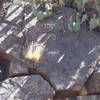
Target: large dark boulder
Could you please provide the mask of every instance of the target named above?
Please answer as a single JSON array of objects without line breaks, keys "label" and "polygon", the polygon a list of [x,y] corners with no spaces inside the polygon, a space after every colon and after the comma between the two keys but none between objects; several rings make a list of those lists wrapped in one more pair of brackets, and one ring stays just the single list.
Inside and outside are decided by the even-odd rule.
[{"label": "large dark boulder", "polygon": [[[26,30],[26,39],[30,44],[33,40],[33,44],[39,44],[44,43],[45,48],[39,62],[35,64],[35,67],[38,72],[39,70],[39,76],[31,76],[31,78],[26,77],[26,84],[23,89],[19,90],[17,95],[22,98],[28,93],[30,94],[28,95],[26,100],[32,100],[33,97],[35,99],[34,100],[47,100],[47,95],[51,95],[51,99],[54,95],[52,88],[56,91],[56,98],[66,98],[64,97],[71,95],[71,91],[69,95],[67,94],[66,96],[66,90],[69,94],[68,90],[76,91],[72,94],[79,95],[86,95],[89,93],[99,91],[100,87],[98,83],[100,83],[99,72],[100,71],[96,71],[93,75],[94,69],[92,69],[96,67],[96,62],[100,54],[98,49],[94,50],[95,46],[96,48],[100,41],[100,34],[96,33],[92,31],[86,30],[86,26],[84,22],[81,29],[79,32],[75,33],[69,31],[68,29],[69,17],[77,11],[70,9],[72,8],[64,8],[60,9],[62,13],[60,14],[55,14],[51,17],[43,20],[42,21],[38,21],[31,9],[29,5],[24,7],[20,5],[17,4],[13,5],[9,8],[7,13],[6,18],[9,22],[3,23],[1,28],[0,29],[0,47],[4,48],[5,51],[10,54],[22,60],[27,62],[21,55],[22,51],[23,44],[23,40],[24,38],[22,32]],[[13,73],[18,73],[23,72],[27,73],[27,68],[28,66],[23,65],[19,63],[13,59],[11,63],[10,64],[9,70]],[[25,20],[23,24],[22,22],[23,8],[24,9],[25,16]],[[35,88],[30,91],[31,88],[33,83],[35,84]],[[46,80],[49,80],[48,83],[46,82],[41,78],[46,77]],[[70,82],[72,82],[72,84],[74,80],[74,85],[71,86],[73,87],[69,87]],[[45,75],[41,77],[40,79],[41,73],[45,73]],[[72,77],[76,75],[77,76],[78,75],[77,79],[76,79]],[[46,89],[43,88],[47,88],[47,90],[51,90],[47,93],[46,94]],[[27,61],[30,63],[32,64],[32,61]],[[95,89],[90,87],[98,87]],[[41,99],[38,97],[36,97],[41,95]],[[26,94],[25,89],[28,89]],[[35,96],[35,91],[37,92],[36,96]],[[22,78],[18,78],[19,81]],[[38,94],[39,91],[42,92]],[[17,82],[17,80],[14,81]],[[19,85],[21,85],[20,82]],[[12,83],[7,83],[10,84]],[[47,85],[44,84],[49,84]]]}]

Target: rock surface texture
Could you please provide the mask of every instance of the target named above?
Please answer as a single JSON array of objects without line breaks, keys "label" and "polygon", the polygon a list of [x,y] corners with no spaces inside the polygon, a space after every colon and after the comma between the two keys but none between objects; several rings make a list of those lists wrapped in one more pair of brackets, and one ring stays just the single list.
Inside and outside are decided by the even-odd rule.
[{"label": "rock surface texture", "polygon": [[[94,91],[100,92],[100,69],[98,64],[97,66],[97,60],[99,60],[100,50],[98,44],[99,46],[100,40],[100,35],[99,33],[95,33],[86,29],[86,25],[84,23],[82,26],[81,30],[77,33],[72,33],[68,31],[68,26],[67,26],[69,22],[68,20],[71,15],[75,13],[75,10],[68,8],[65,7],[61,9],[61,14],[55,14],[51,17],[40,21],[38,21],[31,9],[31,5],[22,5],[17,2],[17,3],[13,4],[9,3],[5,3],[5,7],[10,5],[7,12],[4,20],[1,20],[0,29],[0,47],[2,47],[6,52],[11,54],[14,56],[23,60],[23,57],[21,56],[24,40],[24,38],[26,38],[29,44],[33,41],[34,46],[36,44],[43,44],[44,46],[43,54],[42,55],[39,62],[37,63],[35,68],[39,71],[38,75],[27,76],[12,78],[7,79],[1,83],[0,90],[0,100],[53,100],[53,97],[55,93],[55,91],[61,91],[63,92],[59,94],[56,94],[55,99],[56,100],[67,100],[66,96],[67,94],[63,96],[60,94],[66,93],[66,89],[77,90],[81,90],[82,93],[86,93],[96,92]],[[27,66],[21,64],[13,60],[10,65],[10,72],[13,73],[27,72]],[[100,100],[100,96],[84,96],[82,97],[77,97],[78,100]],[[23,13],[25,15],[25,19],[23,22]],[[40,73],[45,73],[44,78]],[[46,75],[47,76],[49,81],[45,80]],[[22,36],[24,31],[26,37]],[[74,98],[69,98],[72,100],[77,100]],[[94,73],[94,69],[95,67],[95,71]],[[31,63],[32,65],[32,62],[28,62]]]}]

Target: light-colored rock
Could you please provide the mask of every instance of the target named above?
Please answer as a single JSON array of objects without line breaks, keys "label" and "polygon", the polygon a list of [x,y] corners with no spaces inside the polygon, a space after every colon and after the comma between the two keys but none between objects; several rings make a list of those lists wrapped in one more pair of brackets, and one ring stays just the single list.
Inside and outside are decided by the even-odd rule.
[{"label": "light-colored rock", "polygon": [[21,78],[15,77],[17,78],[8,79],[2,82],[1,86],[0,87],[0,98],[2,98],[2,100],[34,100],[32,99],[37,100],[52,100],[53,94],[53,90],[48,83],[49,82],[47,82],[41,78],[41,77],[37,75],[32,75],[34,76],[25,77],[27,76],[23,77],[19,77]]}]

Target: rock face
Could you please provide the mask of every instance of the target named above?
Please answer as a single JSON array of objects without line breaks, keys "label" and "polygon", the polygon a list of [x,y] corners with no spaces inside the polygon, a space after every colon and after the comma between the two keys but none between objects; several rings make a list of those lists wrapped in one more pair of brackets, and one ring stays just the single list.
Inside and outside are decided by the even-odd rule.
[{"label": "rock face", "polygon": [[16,76],[16,78],[8,79],[2,82],[1,86],[0,87],[0,98],[2,98],[2,100],[26,100],[30,99],[28,100],[34,100],[32,99],[37,100],[52,100],[53,94],[53,90],[47,82],[43,80],[40,76],[36,75],[32,76],[26,77],[17,78]]},{"label": "rock face", "polygon": [[[100,87],[98,83],[100,83],[100,77],[98,77],[100,74],[99,68],[95,73],[97,74],[93,74],[92,79],[88,80],[88,79],[94,70],[91,70],[88,68],[95,67],[96,63],[96,59],[97,59],[99,55],[99,51],[91,53],[94,47],[98,45],[100,41],[100,34],[90,31],[86,30],[86,25],[84,24],[82,25],[82,29],[77,33],[72,33],[68,31],[68,27],[67,26],[69,22],[68,20],[69,18],[75,11],[69,8],[62,8],[61,10],[62,14],[55,14],[51,17],[47,19],[41,20],[43,21],[38,21],[31,10],[31,7],[28,5],[24,7],[24,6],[18,4],[18,1],[17,4],[11,5],[6,15],[6,21],[4,21],[0,27],[0,47],[4,48],[6,52],[7,52],[23,60],[22,56],[21,55],[24,39],[23,33],[26,29],[25,37],[30,44],[33,40],[33,44],[43,44],[44,46],[45,47],[39,62],[36,65],[36,69],[41,72],[45,73],[48,77],[50,81],[56,89],[57,91],[60,90],[67,90],[71,81],[75,80],[75,85],[78,81],[79,82],[83,83],[79,85],[79,88],[74,88],[80,90],[83,85],[86,84],[84,87],[85,88],[89,91],[96,91],[94,90],[100,91]],[[15,93],[13,94],[5,89],[3,93],[2,92],[2,88],[1,86],[0,93],[2,94],[4,93],[3,97],[1,94],[2,99],[3,98],[8,98],[7,100],[38,100],[52,100],[54,94],[53,91],[52,87],[51,87],[49,81],[48,83],[40,77],[42,75],[36,76],[34,75],[30,77],[23,77],[15,79],[10,79],[10,81],[18,82],[17,86],[21,87],[17,87],[16,88],[16,84],[14,84],[9,88],[13,89],[15,86],[15,90],[11,90]],[[13,61],[9,67],[13,70],[9,70],[14,73],[25,72],[27,72],[27,66],[23,65],[20,64],[15,61]],[[78,77],[79,80],[72,78],[76,73],[77,72],[81,72],[78,75],[82,77]],[[80,69],[84,64],[86,64],[84,69],[80,71],[79,71]],[[23,12],[25,15],[25,21],[21,20],[23,19]],[[96,87],[94,86],[97,84],[97,88],[93,90],[92,86]],[[8,78],[7,80],[7,84],[11,85]],[[89,100],[88,98],[91,98],[91,100],[95,99],[91,97],[85,97]],[[23,85],[21,85],[21,81],[25,78],[24,82],[22,82]],[[94,81],[94,83],[90,85],[87,84],[93,83],[90,81]],[[83,97],[78,97],[79,100]],[[95,79],[97,78],[97,82]]]}]

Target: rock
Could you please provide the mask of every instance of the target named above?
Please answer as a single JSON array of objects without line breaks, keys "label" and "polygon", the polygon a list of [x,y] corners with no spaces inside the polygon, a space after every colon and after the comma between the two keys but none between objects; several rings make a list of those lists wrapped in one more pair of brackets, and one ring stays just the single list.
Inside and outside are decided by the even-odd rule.
[{"label": "rock", "polygon": [[18,77],[10,79],[10,78],[2,82],[1,86],[0,87],[0,98],[2,98],[2,100],[23,100],[21,99],[27,100],[27,99],[31,100],[35,99],[33,100],[50,100],[48,99],[52,100],[53,94],[53,90],[48,83],[49,82],[47,82],[41,78],[41,77],[37,75],[32,75],[34,76],[25,77],[27,76],[23,77],[18,78]]},{"label": "rock", "polygon": [[[69,22],[68,20],[69,18],[75,11],[69,8],[62,8],[62,14],[55,14],[51,17],[47,19],[41,20],[43,21],[38,21],[31,10],[31,6],[26,6],[24,7],[20,5],[12,5],[9,9],[7,14],[6,16],[6,20],[11,21],[11,23],[2,24],[2,26],[0,29],[0,35],[1,33],[0,42],[0,46],[6,50],[6,51],[15,56],[23,60],[23,59],[20,54],[21,54],[22,50],[23,42],[23,36],[22,32],[26,29],[27,30],[26,35],[27,40],[29,43],[33,42],[34,44],[39,43],[37,44],[42,44],[41,43],[45,45],[45,48],[39,62],[37,63],[36,64],[36,69],[40,71],[45,73],[49,77],[51,82],[55,85],[57,91],[60,90],[66,90],[72,78],[71,77],[75,75],[75,73],[79,70],[80,66],[80,65],[89,52],[91,50],[96,46],[97,46],[100,41],[100,35],[96,34],[91,31],[87,31],[84,24],[80,32],[76,33],[72,33],[68,31],[68,27],[67,26]],[[32,97],[35,100],[47,100],[48,95],[49,93],[51,98],[53,94],[51,87],[48,85],[46,85],[50,83],[44,83],[44,80],[39,77],[41,76],[32,76],[28,81],[27,79],[27,84],[22,87],[21,90],[16,96],[21,98],[17,98],[21,100],[24,96],[27,100],[33,100]],[[26,71],[26,66],[24,70],[23,68],[25,67],[22,67],[22,69],[20,64],[16,63],[16,65],[11,67],[15,68],[14,69],[13,71],[20,72]],[[82,71],[85,74],[81,73],[81,77],[89,76],[84,80],[84,79],[80,82],[85,82],[88,78],[91,74],[91,72],[88,76],[88,72],[89,68],[87,67]],[[23,10],[24,8],[25,16],[25,21],[23,24],[21,19],[23,14]],[[92,61],[94,62],[91,57],[89,58],[88,56],[88,60],[91,62]],[[78,89],[79,90],[83,85],[82,83]],[[43,80],[43,85],[41,81],[38,80]],[[46,88],[43,88],[47,86],[47,91]],[[95,56],[95,60],[96,58],[98,56]],[[50,90],[52,92],[49,92],[49,88]],[[13,66],[15,62],[14,63],[12,62]],[[41,83],[42,84],[37,84],[37,83]],[[38,92],[40,93],[38,95],[37,91]],[[21,80],[20,78],[17,79]],[[30,93],[27,95],[25,94]],[[93,69],[92,72],[94,71]],[[36,81],[31,81],[34,80]],[[32,85],[35,84],[34,86]],[[6,89],[5,92],[6,94]],[[45,93],[48,92],[47,94]]]},{"label": "rock", "polygon": [[96,92],[98,95],[100,91],[100,83],[99,85],[100,81],[100,69],[98,69],[98,70],[94,72],[86,83],[84,87],[83,87],[88,93],[92,93],[92,94]]}]

